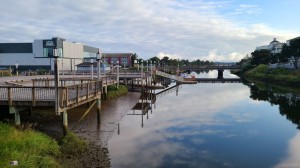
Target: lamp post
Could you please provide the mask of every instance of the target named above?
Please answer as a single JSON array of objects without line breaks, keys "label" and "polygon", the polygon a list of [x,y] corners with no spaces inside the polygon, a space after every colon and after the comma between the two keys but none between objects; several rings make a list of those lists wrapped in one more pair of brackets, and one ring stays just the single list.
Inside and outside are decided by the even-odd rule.
[{"label": "lamp post", "polygon": [[59,79],[58,64],[58,53],[57,48],[54,48],[53,51],[53,57],[55,58],[54,61],[54,70],[55,86],[55,111],[58,116],[59,114],[59,92],[58,87],[59,83]]},{"label": "lamp post", "polygon": [[98,80],[100,80],[101,66],[101,61],[100,63],[101,59],[101,55],[99,51],[99,49],[96,55],[97,65],[97,70]]},{"label": "lamp post", "polygon": [[90,61],[91,67],[91,78],[93,81],[93,59],[91,57]]},{"label": "lamp post", "polygon": [[143,86],[143,60],[141,60],[141,77],[142,79],[141,83]]},{"label": "lamp post", "polygon": [[134,60],[134,64],[136,65],[137,63],[138,69],[139,71],[139,65],[137,60]]},{"label": "lamp post", "polygon": [[15,64],[16,68],[16,76],[18,76],[18,63]]},{"label": "lamp post", "polygon": [[74,70],[74,75],[76,74],[75,70],[76,72],[75,67],[75,59],[73,60],[73,64],[74,68],[73,66]]},{"label": "lamp post", "polygon": [[62,75],[64,75],[63,62],[63,58],[61,62],[62,62]]},{"label": "lamp post", "polygon": [[117,68],[117,90],[119,87],[119,61],[117,60],[116,62],[117,66],[116,64]]},{"label": "lamp post", "polygon": [[148,68],[148,60],[146,60],[146,61],[147,73],[149,69]]}]

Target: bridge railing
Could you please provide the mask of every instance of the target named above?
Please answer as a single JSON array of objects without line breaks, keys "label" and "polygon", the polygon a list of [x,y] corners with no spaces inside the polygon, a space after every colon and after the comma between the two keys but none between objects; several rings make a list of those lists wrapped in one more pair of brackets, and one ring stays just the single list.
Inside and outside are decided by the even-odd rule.
[{"label": "bridge railing", "polygon": [[[31,102],[31,106],[36,106],[36,101],[49,102],[55,102],[55,87],[28,86],[0,86],[0,100],[3,104],[4,101],[7,105],[13,105],[14,102]],[[59,104],[60,110],[76,104],[87,101],[88,99],[97,97],[101,95],[102,87],[102,81],[91,81],[91,82],[74,85],[63,87],[58,87],[59,93]]]}]

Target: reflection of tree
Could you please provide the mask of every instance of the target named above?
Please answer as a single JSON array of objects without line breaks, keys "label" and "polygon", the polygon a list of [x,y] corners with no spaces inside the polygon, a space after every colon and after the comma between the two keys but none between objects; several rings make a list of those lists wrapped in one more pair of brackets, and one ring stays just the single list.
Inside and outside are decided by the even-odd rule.
[{"label": "reflection of tree", "polygon": [[292,93],[275,93],[270,89],[263,90],[259,90],[255,85],[250,85],[250,97],[254,100],[263,101],[267,101],[271,103],[273,105],[279,105],[279,110],[281,115],[283,116],[285,115],[287,119],[291,121],[295,124],[296,124],[298,129],[300,129],[300,96],[296,95]]}]

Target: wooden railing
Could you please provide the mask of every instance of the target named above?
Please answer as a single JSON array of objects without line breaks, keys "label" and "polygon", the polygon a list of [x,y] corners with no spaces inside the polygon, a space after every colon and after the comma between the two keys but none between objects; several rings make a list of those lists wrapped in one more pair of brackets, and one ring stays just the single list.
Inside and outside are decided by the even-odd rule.
[{"label": "wooden railing", "polygon": [[[60,86],[69,86],[86,83],[93,81],[99,81],[99,78],[98,80],[96,76],[94,79],[89,78],[91,77],[89,76],[72,76],[74,77],[64,78],[60,78],[59,85]],[[34,79],[32,80],[33,84],[33,86],[52,87],[56,86],[55,85],[54,80],[53,78],[43,78],[39,79]],[[103,85],[109,85],[115,83],[117,80],[117,75],[115,74],[106,74],[105,76],[101,76],[100,78],[100,81],[103,81]]]},{"label": "wooden railing", "polygon": [[[52,104],[55,102],[55,87],[49,86],[50,87],[34,86],[0,86],[0,102],[4,103],[8,105],[12,105],[15,103],[23,103],[27,102],[26,106],[29,104],[36,107],[37,102],[42,102]],[[103,84],[102,81],[90,81],[90,82],[79,84],[69,86],[59,87],[59,110],[63,110],[73,106],[79,105],[88,101],[92,99],[100,98],[101,93]]]}]

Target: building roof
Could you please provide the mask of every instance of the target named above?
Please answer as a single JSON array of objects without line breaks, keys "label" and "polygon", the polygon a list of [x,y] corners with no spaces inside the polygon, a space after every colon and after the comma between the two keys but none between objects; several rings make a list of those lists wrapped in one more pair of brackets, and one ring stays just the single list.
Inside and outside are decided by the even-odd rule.
[{"label": "building roof", "polygon": [[102,57],[106,58],[113,57],[127,57],[125,58],[130,57],[134,54],[132,53],[102,53]]},{"label": "building roof", "polygon": [[[89,62],[82,62],[82,63],[75,65],[78,67],[90,67],[91,65],[91,63]],[[97,67],[97,62],[93,62],[93,67]]]}]

